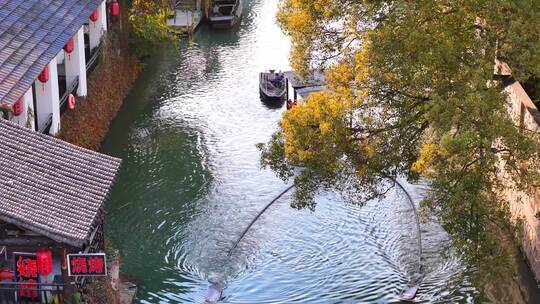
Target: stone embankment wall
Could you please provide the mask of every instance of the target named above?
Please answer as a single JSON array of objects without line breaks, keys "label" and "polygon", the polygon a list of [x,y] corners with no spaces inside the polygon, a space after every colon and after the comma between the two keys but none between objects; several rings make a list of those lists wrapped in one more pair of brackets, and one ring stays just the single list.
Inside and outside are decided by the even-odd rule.
[{"label": "stone embankment wall", "polygon": [[[537,281],[540,282],[540,220],[534,216],[540,211],[540,192],[532,189],[531,193],[526,193],[522,191],[518,191],[509,187],[504,191],[504,195],[510,203],[510,211],[513,222],[521,233],[521,243],[523,252]],[[514,82],[506,87],[504,90],[508,94],[510,103],[510,112],[517,124],[528,131],[523,132],[535,132],[540,133],[540,112],[525,91],[519,82]]]}]

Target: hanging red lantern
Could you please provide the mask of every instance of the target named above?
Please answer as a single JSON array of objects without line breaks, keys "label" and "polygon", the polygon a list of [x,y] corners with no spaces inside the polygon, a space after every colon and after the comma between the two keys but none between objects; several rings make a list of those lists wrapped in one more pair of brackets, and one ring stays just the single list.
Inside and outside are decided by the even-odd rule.
[{"label": "hanging red lantern", "polygon": [[96,8],[89,17],[92,22],[96,22],[98,20],[99,16],[99,12],[98,8]]},{"label": "hanging red lantern", "polygon": [[1,268],[0,271],[0,281],[5,280],[13,280],[14,276],[14,272],[6,268]]},{"label": "hanging red lantern", "polygon": [[18,101],[13,104],[12,108],[12,112],[14,116],[18,116],[22,114],[23,110],[23,102],[22,98],[18,100]]},{"label": "hanging red lantern", "polygon": [[66,53],[71,54],[74,49],[74,40],[72,36],[67,42],[63,48]]},{"label": "hanging red lantern", "polygon": [[117,1],[115,1],[111,3],[109,9],[110,15],[113,17],[115,17],[119,15],[119,5]]},{"label": "hanging red lantern", "polygon": [[47,64],[39,75],[38,78],[38,79],[40,82],[45,83],[48,81],[49,77],[49,68]]},{"label": "hanging red lantern", "polygon": [[51,250],[47,248],[39,248],[37,251],[36,255],[37,259],[37,270],[40,275],[47,276],[51,273],[52,273],[53,263]]}]

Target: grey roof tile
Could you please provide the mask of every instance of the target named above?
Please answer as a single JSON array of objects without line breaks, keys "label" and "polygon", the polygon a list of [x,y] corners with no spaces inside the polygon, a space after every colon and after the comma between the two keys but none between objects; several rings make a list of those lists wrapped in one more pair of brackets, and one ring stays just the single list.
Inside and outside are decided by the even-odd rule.
[{"label": "grey roof tile", "polygon": [[283,72],[284,75],[288,80],[291,85],[294,89],[307,87],[320,86],[326,86],[326,82],[324,72],[319,70],[311,70],[305,78],[301,76],[297,73],[293,71],[289,71]]},{"label": "grey roof tile", "polygon": [[65,44],[88,19],[89,16],[103,0],[0,0],[0,104],[12,105],[28,90],[46,64],[52,60],[61,50]]},{"label": "grey roof tile", "polygon": [[100,211],[104,206],[114,182],[121,160],[76,146],[47,135],[32,131],[0,118],[0,220],[14,224],[46,236],[54,240],[81,248],[87,241],[95,225]]}]

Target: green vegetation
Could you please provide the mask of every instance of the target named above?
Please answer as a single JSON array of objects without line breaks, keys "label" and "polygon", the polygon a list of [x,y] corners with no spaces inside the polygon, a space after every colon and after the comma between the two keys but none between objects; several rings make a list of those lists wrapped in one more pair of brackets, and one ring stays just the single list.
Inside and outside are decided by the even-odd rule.
[{"label": "green vegetation", "polygon": [[522,84],[525,90],[538,108],[540,108],[540,77],[532,77],[522,82]]},{"label": "green vegetation", "polygon": [[[284,114],[279,130],[268,143],[259,146],[262,151],[261,164],[273,169],[284,179],[294,177],[299,189],[296,194],[295,206],[315,208],[311,197],[320,189],[338,190],[351,201],[359,203],[384,194],[391,184],[383,182],[389,177],[405,176],[412,181],[423,179],[429,182],[431,189],[421,206],[437,216],[452,238],[455,246],[470,265],[493,271],[503,270],[507,253],[496,234],[507,225],[508,205],[500,193],[504,186],[499,177],[505,172],[513,187],[527,190],[538,185],[540,160],[537,140],[532,133],[517,129],[508,113],[506,97],[492,80],[495,58],[503,59],[509,64],[518,80],[530,79],[540,68],[540,1],[461,0],[457,1],[431,0],[413,1],[323,0],[283,0],[277,17],[282,28],[291,37],[293,45],[291,60],[295,69],[305,74],[309,69],[324,67],[330,90],[312,95],[300,106]],[[304,167],[300,174],[294,169],[298,166]]]},{"label": "green vegetation", "polygon": [[131,26],[130,41],[131,48],[135,53],[136,56],[141,57],[149,56],[154,48],[158,45],[165,42],[175,42],[177,37],[174,32],[169,29],[166,23],[168,13],[170,9],[168,1],[162,0],[133,0],[131,9],[129,15],[129,21]]}]

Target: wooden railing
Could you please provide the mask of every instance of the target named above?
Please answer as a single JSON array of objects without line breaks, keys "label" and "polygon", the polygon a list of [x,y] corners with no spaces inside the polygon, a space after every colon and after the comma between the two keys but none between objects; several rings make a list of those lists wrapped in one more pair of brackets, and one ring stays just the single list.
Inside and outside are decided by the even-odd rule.
[{"label": "wooden railing", "polygon": [[64,284],[46,283],[14,282],[10,282],[0,281],[0,304],[10,304],[14,303],[31,304],[51,303],[53,299],[56,304],[64,303],[63,298],[63,294]]},{"label": "wooden railing", "polygon": [[101,43],[91,51],[93,51],[87,63],[86,64],[86,70],[88,76],[93,70],[94,70],[98,63],[100,55],[101,55],[102,47],[103,42],[99,42]]},{"label": "wooden railing", "polygon": [[[38,132],[41,133],[48,134],[52,125],[52,118],[53,116],[51,112],[47,118],[45,122],[45,123],[40,126],[39,125]],[[39,120],[38,123],[40,123]]]}]

